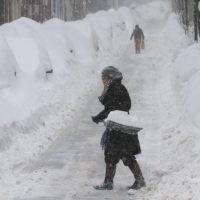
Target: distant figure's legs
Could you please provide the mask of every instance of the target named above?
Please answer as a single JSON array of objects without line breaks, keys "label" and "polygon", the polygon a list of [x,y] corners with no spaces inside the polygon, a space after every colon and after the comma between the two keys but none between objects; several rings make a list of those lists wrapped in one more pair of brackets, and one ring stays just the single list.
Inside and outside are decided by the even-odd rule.
[{"label": "distant figure's legs", "polygon": [[141,40],[139,39],[135,39],[135,50],[136,54],[139,53],[140,55],[141,51],[140,49],[141,47]]}]

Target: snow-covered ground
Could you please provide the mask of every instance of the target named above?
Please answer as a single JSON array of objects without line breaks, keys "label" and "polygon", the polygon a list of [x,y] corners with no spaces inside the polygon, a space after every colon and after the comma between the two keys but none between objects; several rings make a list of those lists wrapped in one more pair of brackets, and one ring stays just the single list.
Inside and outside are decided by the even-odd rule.
[{"label": "snow-covered ground", "polygon": [[[123,200],[127,199],[164,200],[199,200],[200,196],[199,188],[200,182],[199,159],[200,147],[199,142],[200,103],[200,80],[200,44],[193,44],[185,35],[176,15],[171,12],[170,1],[137,1],[130,9],[123,7],[118,10],[102,11],[89,15],[84,20],[73,22],[64,22],[57,19],[50,20],[43,24],[39,24],[27,18],[22,18],[13,22],[0,27],[0,157],[1,161],[0,174],[0,200],[67,200],[110,199]],[[102,182],[104,175],[104,168],[103,153],[99,145],[101,134],[104,129],[103,125],[92,124],[90,117],[103,109],[97,99],[102,89],[100,78],[101,69],[108,65],[115,65],[123,72],[124,82],[128,89],[132,100],[132,113],[136,114],[144,128],[139,134],[142,149],[142,153],[138,158],[148,186],[139,191],[133,191],[127,192],[125,188],[134,181],[129,170],[119,163],[115,180],[115,189],[111,191],[95,191],[91,186]],[[144,31],[146,47],[141,55],[135,55],[133,43],[129,38],[135,24],[140,24]]]}]

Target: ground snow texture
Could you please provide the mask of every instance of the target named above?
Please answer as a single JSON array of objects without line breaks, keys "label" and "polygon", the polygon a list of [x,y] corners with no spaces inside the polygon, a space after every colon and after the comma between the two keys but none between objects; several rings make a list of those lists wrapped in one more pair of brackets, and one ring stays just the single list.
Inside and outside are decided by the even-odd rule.
[{"label": "ground snow texture", "polygon": [[[171,12],[170,1],[153,1],[149,3],[145,1],[136,1],[131,9],[123,7],[118,10],[101,11],[95,14],[89,15],[81,21],[66,23],[57,19],[53,19],[43,24],[39,24],[29,19],[23,18],[0,27],[0,157],[1,161],[0,174],[0,200],[95,200],[99,199],[120,200],[130,199],[139,200],[199,200],[200,196],[199,188],[200,180],[199,163],[200,165],[199,125],[200,75],[199,44],[192,44],[185,35],[177,16]],[[134,178],[126,167],[119,163],[115,180],[115,187],[113,191],[95,191],[91,185],[102,183],[105,166],[99,140],[104,129],[103,125],[97,125],[92,123],[90,116],[95,114],[103,108],[96,98],[101,94],[102,88],[100,77],[100,70],[107,65],[114,65],[122,71],[124,78],[123,82],[128,88],[132,101],[132,108],[131,112],[136,114],[144,129],[139,134],[142,150],[142,154],[137,157],[148,186],[138,191],[126,191],[126,186],[132,184]],[[129,40],[132,29],[136,23],[141,25],[144,31],[146,48],[141,55],[135,55],[133,42]],[[53,74],[45,73],[53,68]]]}]

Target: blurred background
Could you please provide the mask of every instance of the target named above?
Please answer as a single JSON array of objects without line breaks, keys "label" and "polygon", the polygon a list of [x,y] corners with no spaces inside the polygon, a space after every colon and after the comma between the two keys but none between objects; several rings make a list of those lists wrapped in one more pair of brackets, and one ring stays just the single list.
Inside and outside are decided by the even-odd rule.
[{"label": "blurred background", "polygon": [[[10,22],[21,17],[27,17],[32,19],[38,22],[43,22],[49,19],[54,18],[58,18],[67,21],[76,20],[84,18],[88,13],[92,13],[96,12],[100,10],[107,10],[111,8],[117,9],[118,7],[125,6],[131,6],[132,9],[139,4],[151,2],[156,0],[0,0],[0,24]],[[178,14],[186,32],[188,32],[190,27],[194,27],[195,40],[197,40],[200,32],[200,0],[162,0],[165,1],[171,1],[172,6],[174,11]]]},{"label": "blurred background", "polygon": [[31,18],[39,22],[42,22],[54,17],[69,21],[70,20],[75,20],[83,18],[86,14],[95,12],[99,10],[106,10],[110,8],[116,8],[119,6],[129,4],[134,1],[127,0],[123,1],[124,0],[0,0],[0,14],[1,12],[0,20],[0,24],[4,23],[9,22],[18,18],[22,16]]}]

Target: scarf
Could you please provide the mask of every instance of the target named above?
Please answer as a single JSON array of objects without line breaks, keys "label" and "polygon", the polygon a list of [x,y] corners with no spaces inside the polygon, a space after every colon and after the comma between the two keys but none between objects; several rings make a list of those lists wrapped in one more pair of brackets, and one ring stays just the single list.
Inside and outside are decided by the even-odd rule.
[{"label": "scarf", "polygon": [[112,84],[113,81],[111,80],[110,79],[104,87],[104,89],[100,97],[98,97],[100,102],[103,104],[105,97],[109,89],[111,84]]}]

